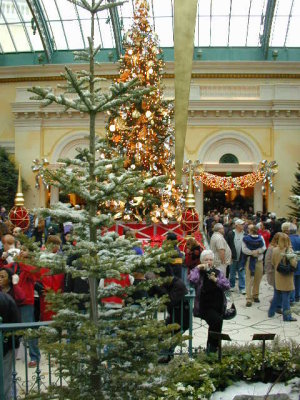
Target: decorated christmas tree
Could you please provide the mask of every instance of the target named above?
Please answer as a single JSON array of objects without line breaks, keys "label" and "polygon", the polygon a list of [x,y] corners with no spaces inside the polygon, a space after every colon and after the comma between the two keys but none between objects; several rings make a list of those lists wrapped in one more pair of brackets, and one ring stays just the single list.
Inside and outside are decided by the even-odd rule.
[{"label": "decorated christmas tree", "polygon": [[[95,59],[99,50],[94,44],[94,26],[96,13],[113,5],[102,5],[103,1],[68,0],[91,13],[91,32],[88,49],[76,53],[76,58],[89,63],[89,71],[74,72],[66,67],[65,77],[67,82],[64,94],[57,95],[50,89],[35,87],[29,90],[35,94],[33,99],[41,101],[45,106],[55,103],[77,111],[88,113],[90,122],[89,139],[89,149],[79,149],[76,158],[60,160],[62,166],[56,170],[43,170],[44,177],[63,194],[74,193],[85,201],[86,207],[82,210],[74,209],[67,205],[59,203],[51,209],[41,209],[38,213],[44,217],[50,216],[53,223],[71,222],[73,226],[72,239],[63,247],[63,253],[52,253],[50,247],[40,253],[33,244],[29,263],[50,268],[52,274],[65,273],[68,279],[84,281],[89,289],[85,292],[78,292],[73,289],[67,292],[47,293],[46,300],[56,314],[51,325],[42,329],[40,333],[42,349],[56,359],[59,373],[66,381],[62,386],[50,385],[43,394],[38,394],[36,398],[90,399],[156,399],[163,395],[161,387],[169,385],[169,376],[158,364],[159,353],[183,341],[181,334],[171,335],[175,325],[165,326],[164,321],[158,321],[156,315],[164,306],[165,298],[148,297],[144,295],[154,285],[164,283],[161,279],[148,280],[140,279],[149,271],[159,273],[172,256],[178,257],[173,245],[166,244],[162,249],[146,247],[143,255],[137,254],[135,247],[141,245],[134,239],[126,239],[106,230],[114,223],[115,211],[111,206],[115,201],[133,206],[137,203],[136,196],[139,195],[151,202],[151,192],[165,186],[165,180],[162,176],[141,175],[135,168],[124,169],[124,160],[105,138],[101,140],[95,135],[95,122],[97,113],[110,109],[115,112],[125,104],[143,103],[143,97],[153,90],[150,86],[138,87],[138,78],[112,84],[108,92],[101,90],[100,81],[95,75]],[[117,303],[120,307],[109,307],[111,302]],[[139,277],[132,286],[132,277]]]},{"label": "decorated christmas tree", "polygon": [[299,221],[300,217],[300,163],[298,163],[298,170],[295,174],[296,182],[294,186],[293,184],[291,191],[293,194],[290,198],[293,204],[293,206],[290,206],[288,207],[292,210],[290,214],[291,217],[296,217]]},{"label": "decorated christmas tree", "polygon": [[155,203],[150,203],[141,198],[139,207],[133,210],[129,207],[125,208],[119,205],[120,215],[126,220],[143,221],[150,215],[152,221],[165,223],[180,219],[181,213],[181,194],[175,183],[174,154],[173,156],[174,131],[171,120],[173,115],[173,102],[164,100],[161,79],[164,67],[164,63],[162,59],[162,52],[159,47],[158,39],[149,22],[149,8],[147,0],[136,0],[134,7],[134,18],[132,28],[125,34],[124,41],[125,56],[121,58],[119,83],[125,83],[135,78],[139,79],[143,87],[154,86],[155,90],[144,97],[142,101],[124,105],[117,110],[109,109],[108,132],[108,137],[118,148],[120,153],[125,156],[125,168],[134,168],[144,174],[149,172],[154,176],[164,175],[168,178],[164,189],[159,191],[151,190],[157,199]]}]

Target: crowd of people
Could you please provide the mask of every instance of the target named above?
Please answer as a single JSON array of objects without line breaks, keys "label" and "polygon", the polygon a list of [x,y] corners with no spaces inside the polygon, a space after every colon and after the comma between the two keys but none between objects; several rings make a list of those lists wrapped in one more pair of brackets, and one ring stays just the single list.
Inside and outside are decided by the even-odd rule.
[{"label": "crowd of people", "polygon": [[[298,226],[295,218],[290,221],[283,219],[277,219],[275,213],[263,214],[259,212],[255,214],[238,210],[224,209],[223,214],[215,210],[210,211],[204,220],[205,229],[212,250],[215,256],[215,264],[230,280],[230,290],[234,291],[237,275],[238,288],[241,294],[246,295],[246,306],[251,307],[253,302],[260,303],[259,297],[260,285],[263,274],[267,274],[270,285],[274,287],[274,296],[268,316],[273,317],[275,312],[282,313],[284,322],[297,320],[291,315],[290,304],[300,300],[300,263],[297,259],[297,254],[300,250],[300,238],[298,234]],[[286,270],[279,271],[278,265],[286,265]],[[277,308],[274,312],[275,303]]]},{"label": "crowd of people", "polygon": [[[228,208],[221,213],[212,210],[204,219],[204,227],[210,249],[205,249],[203,244],[190,235],[180,247],[175,232],[170,232],[163,238],[172,243],[176,254],[161,273],[162,277],[170,277],[169,281],[160,287],[154,286],[149,293],[138,293],[140,297],[169,295],[167,324],[173,322],[178,324],[183,333],[189,326],[189,305],[184,300],[189,287],[195,288],[194,316],[205,320],[208,325],[207,352],[215,352],[218,348],[218,339],[217,334],[222,332],[223,321],[226,317],[228,292],[238,290],[245,298],[245,307],[251,307],[254,302],[259,304],[260,283],[265,272],[268,282],[274,288],[274,295],[267,315],[270,319],[277,313],[283,314],[283,321],[291,322],[296,320],[291,313],[291,303],[300,301],[300,263],[295,252],[300,252],[300,239],[296,222],[278,220],[275,214],[233,212]],[[51,274],[47,268],[38,269],[30,264],[27,258],[28,252],[18,239],[22,230],[10,226],[2,212],[0,226],[0,294],[0,309],[10,301],[7,296],[14,301],[18,312],[14,314],[14,321],[30,322],[51,320],[53,312],[47,303],[45,295],[48,290],[82,293],[88,293],[89,289],[88,281],[81,278],[74,278],[68,274]],[[34,218],[32,235],[48,256],[64,251],[63,245],[68,242],[75,246],[72,240],[72,223],[55,226],[45,220]],[[99,290],[108,287],[118,285],[123,287],[133,285],[144,279],[155,279],[155,274],[148,273],[142,276],[124,274],[118,279],[102,279],[99,283]],[[29,367],[36,367],[41,357],[37,339],[31,339],[27,342],[30,358]],[[117,308],[124,306],[124,298],[114,297],[102,299],[102,306]],[[135,232],[126,228],[123,233],[125,239],[135,239]],[[134,245],[133,249],[137,255],[143,256],[143,247],[142,242],[140,246]],[[175,349],[170,349],[168,356],[162,356],[161,360],[169,361]],[[66,264],[71,266],[75,256],[68,256]],[[82,312],[86,312],[86,302],[78,305]],[[4,313],[2,316],[5,323],[8,316]],[[152,245],[156,245],[158,241],[154,239]],[[6,348],[6,356],[10,352]],[[181,301],[185,302],[182,308]]]}]

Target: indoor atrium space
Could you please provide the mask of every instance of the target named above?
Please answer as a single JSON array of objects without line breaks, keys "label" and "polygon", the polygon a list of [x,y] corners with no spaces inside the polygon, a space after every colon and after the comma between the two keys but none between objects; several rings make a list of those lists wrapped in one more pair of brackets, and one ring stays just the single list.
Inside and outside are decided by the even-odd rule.
[{"label": "indoor atrium space", "polygon": [[300,0],[0,0],[0,400],[185,400],[299,399],[300,381]]}]

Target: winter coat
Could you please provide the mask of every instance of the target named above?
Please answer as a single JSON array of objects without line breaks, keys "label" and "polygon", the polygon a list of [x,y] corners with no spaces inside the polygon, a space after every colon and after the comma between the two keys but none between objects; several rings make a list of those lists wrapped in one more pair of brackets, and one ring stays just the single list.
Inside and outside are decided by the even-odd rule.
[{"label": "winter coat", "polygon": [[17,284],[18,285],[12,285],[7,293],[8,294],[14,299],[18,307],[25,305],[26,305],[26,297],[25,293],[21,287]]},{"label": "winter coat", "polygon": [[274,287],[275,283],[275,272],[274,267],[272,263],[272,255],[274,247],[271,245],[270,245],[267,250],[265,256],[264,264],[267,281],[268,282],[270,286]]},{"label": "winter coat", "polygon": [[240,254],[239,260],[237,260],[237,254],[234,242],[235,236],[235,232],[234,230],[230,230],[225,237],[230,248],[232,255],[232,260],[236,261],[239,261],[242,257],[242,252],[241,250]]},{"label": "winter coat", "polygon": [[[201,317],[200,312],[201,306],[200,302],[201,292],[203,285],[204,278],[204,274],[200,272],[200,271],[196,266],[191,272],[189,278],[190,281],[195,287],[196,294],[194,304],[194,309],[193,311],[194,317]],[[216,285],[223,293],[223,309],[225,313],[225,311],[227,302],[224,293],[224,291],[229,290],[230,286],[230,284],[222,272],[218,270],[217,280]]]},{"label": "winter coat", "polygon": [[[284,261],[284,255],[281,255],[284,251],[278,247],[273,248],[272,257],[272,265],[274,266],[275,274],[275,288],[280,291],[290,291],[294,290],[294,280],[293,278],[294,274],[293,272],[286,275],[278,272],[277,267],[281,261]],[[292,266],[296,268],[297,263],[296,258],[293,258],[289,260],[291,265]]]},{"label": "winter coat", "polygon": [[47,302],[45,298],[46,296],[46,292],[51,290],[55,292],[63,291],[64,285],[64,274],[57,274],[51,275],[51,270],[47,268],[41,268],[40,273],[41,271],[41,281],[43,288],[43,294],[40,298],[40,321],[49,321],[53,319],[54,313],[50,308],[50,303]]},{"label": "winter coat", "polygon": [[22,288],[25,293],[26,299],[23,305],[34,305],[34,286],[36,281],[40,279],[40,271],[38,271],[36,267],[19,262],[17,263],[16,262],[3,266],[8,269],[11,269],[13,273],[19,275],[19,281],[18,286]]},{"label": "winter coat", "polygon": [[[169,301],[167,304],[167,308],[169,316],[166,321],[166,324],[176,323],[181,326],[181,319],[183,323],[181,327],[183,331],[187,330],[189,326],[189,306],[188,301],[185,301],[185,296],[188,292],[186,287],[183,281],[179,277],[173,276],[172,281],[161,286],[154,286],[150,289],[149,294],[150,296],[157,295],[161,297],[164,295],[168,295]],[[181,303],[183,300],[183,315],[181,315]]]},{"label": "winter coat", "polygon": [[[291,234],[293,235],[289,235],[289,236],[293,250],[296,251],[300,251],[300,236],[296,234]],[[294,275],[300,275],[300,259],[297,264],[297,267],[294,273]]]},{"label": "winter coat", "polygon": [[[12,323],[19,323],[20,321],[20,317],[19,312],[17,306],[15,302],[11,296],[5,293],[0,292],[0,317],[2,318],[2,322],[3,324]],[[4,339],[3,350],[4,350],[4,354],[5,356],[7,352],[12,349],[12,338],[11,336]],[[15,347],[18,348],[19,346],[19,342],[16,336],[15,339]]]}]

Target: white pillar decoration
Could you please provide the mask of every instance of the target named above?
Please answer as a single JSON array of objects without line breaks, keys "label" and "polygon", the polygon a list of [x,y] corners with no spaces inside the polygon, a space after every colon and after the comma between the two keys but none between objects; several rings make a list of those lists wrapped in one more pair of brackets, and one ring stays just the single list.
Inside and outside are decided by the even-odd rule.
[{"label": "white pillar decoration", "polygon": [[204,203],[204,199],[203,186],[202,182],[199,182],[198,184],[198,188],[196,189],[195,198],[196,202],[195,207],[198,213],[200,220],[200,225],[201,231],[203,228],[203,221]]},{"label": "white pillar decoration", "polygon": [[262,213],[263,209],[263,196],[261,188],[262,185],[260,181],[259,183],[256,183],[254,187],[254,212],[261,211]]}]

